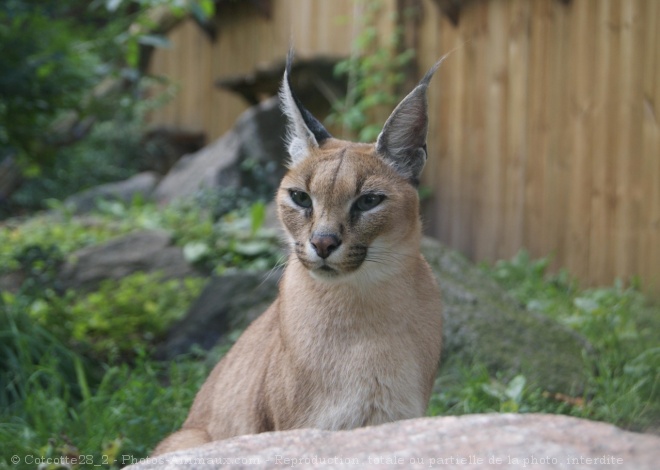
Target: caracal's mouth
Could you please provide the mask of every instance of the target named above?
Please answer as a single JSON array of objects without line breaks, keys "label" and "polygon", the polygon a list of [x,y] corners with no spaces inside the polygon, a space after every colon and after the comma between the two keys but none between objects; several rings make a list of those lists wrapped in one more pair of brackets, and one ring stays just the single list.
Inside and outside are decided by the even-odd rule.
[{"label": "caracal's mouth", "polygon": [[317,279],[334,279],[353,274],[361,268],[366,260],[367,256],[368,248],[363,245],[355,246],[342,251],[342,253],[332,254],[327,258],[320,258],[305,250],[302,244],[296,242],[295,249],[295,254],[302,265]]},{"label": "caracal's mouth", "polygon": [[319,267],[311,270],[313,274],[321,278],[335,278],[341,275],[341,274],[337,269],[333,268],[326,264],[324,264]]},{"label": "caracal's mouth", "polygon": [[344,260],[336,264],[325,260],[320,263],[321,264],[312,263],[306,267],[316,279],[336,279],[350,276],[358,271],[364,263],[362,261],[356,262],[358,260]]}]

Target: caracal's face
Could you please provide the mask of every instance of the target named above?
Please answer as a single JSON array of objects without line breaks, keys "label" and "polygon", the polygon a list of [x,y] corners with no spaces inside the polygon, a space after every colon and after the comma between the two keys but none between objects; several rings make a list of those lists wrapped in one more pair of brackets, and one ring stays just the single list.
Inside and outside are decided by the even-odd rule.
[{"label": "caracal's face", "polygon": [[277,196],[279,216],[287,232],[291,248],[299,262],[318,280],[350,279],[350,274],[359,273],[371,278],[395,273],[402,256],[408,256],[405,242],[418,228],[418,198],[416,189],[377,154],[373,144],[357,144],[329,138],[306,159],[291,167],[281,183]]}]

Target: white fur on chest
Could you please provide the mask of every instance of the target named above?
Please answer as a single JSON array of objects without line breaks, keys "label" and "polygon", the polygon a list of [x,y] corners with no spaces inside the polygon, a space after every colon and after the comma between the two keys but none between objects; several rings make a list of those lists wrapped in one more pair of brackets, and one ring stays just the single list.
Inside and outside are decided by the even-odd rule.
[{"label": "white fur on chest", "polygon": [[[425,411],[424,379],[419,365],[414,356],[414,347],[406,350],[402,349],[402,338],[386,338],[378,338],[378,346],[371,341],[366,341],[362,344],[336,344],[318,364],[318,368],[311,373],[317,387],[308,415],[304,419],[304,426],[330,430],[352,429],[358,427],[423,416]],[[397,344],[389,344],[390,340]]]}]

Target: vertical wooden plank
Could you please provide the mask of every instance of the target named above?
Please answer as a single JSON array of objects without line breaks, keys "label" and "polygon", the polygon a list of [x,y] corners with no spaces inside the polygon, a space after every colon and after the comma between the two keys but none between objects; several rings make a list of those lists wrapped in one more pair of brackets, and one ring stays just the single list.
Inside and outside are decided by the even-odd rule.
[{"label": "vertical wooden plank", "polygon": [[466,110],[463,133],[464,147],[465,152],[461,167],[461,177],[464,186],[461,195],[461,215],[465,218],[461,228],[463,232],[459,242],[465,248],[461,250],[473,259],[478,259],[477,246],[481,230],[480,223],[480,217],[483,212],[482,205],[484,200],[480,196],[482,192],[483,174],[483,156],[485,152],[484,134],[485,124],[485,117],[484,106],[487,83],[484,67],[486,60],[486,47],[487,17],[491,2],[481,4],[481,8],[471,10],[461,17],[461,24],[464,20],[470,41],[467,45],[466,77],[464,77],[468,91],[465,96],[466,100],[464,105]]},{"label": "vertical wooden plank", "polygon": [[595,62],[596,80],[594,84],[595,106],[594,124],[591,143],[593,150],[593,189],[591,205],[591,220],[589,270],[588,278],[594,280],[605,267],[603,256],[606,226],[605,178],[606,174],[604,156],[606,149],[605,134],[607,130],[606,124],[607,112],[607,80],[609,80],[609,71],[610,49],[609,32],[607,27],[609,8],[609,2],[597,2],[595,15],[596,21]]},{"label": "vertical wooden plank", "polygon": [[635,229],[629,225],[634,222],[634,215],[630,212],[633,208],[631,202],[631,167],[636,156],[630,154],[632,147],[633,91],[634,73],[632,61],[634,56],[632,32],[632,8],[635,2],[622,2],[615,27],[618,33],[618,40],[617,49],[619,65],[618,72],[619,78],[618,95],[620,100],[616,104],[616,114],[612,116],[615,123],[617,136],[616,147],[610,149],[614,154],[616,177],[616,216],[615,223],[613,261],[614,273],[617,277],[625,278],[630,270],[629,259],[626,255],[636,249],[630,243],[630,235]]},{"label": "vertical wooden plank", "polygon": [[641,267],[640,274],[645,286],[655,294],[656,298],[660,298],[660,121],[660,47],[656,46],[660,43],[660,3],[653,0],[648,0],[642,4],[644,8],[642,15],[643,20],[642,61],[643,65],[642,92],[643,119],[642,124],[642,166],[641,170],[644,176],[642,186],[645,231],[638,254],[638,261]]},{"label": "vertical wooden plank", "polygon": [[[438,72],[436,98],[436,107],[435,118],[441,132],[430,132],[433,148],[437,148],[437,169],[434,173],[436,184],[429,183],[434,193],[437,220],[434,234],[447,244],[451,241],[453,227],[456,223],[457,212],[456,208],[459,191],[459,180],[457,174],[458,162],[461,158],[460,149],[460,139],[463,108],[462,103],[462,81],[457,80],[463,67],[464,51],[459,49],[451,54]],[[432,53],[436,60],[456,47],[461,42],[459,29],[455,27],[436,10],[434,15],[441,32],[438,42],[441,46]]]},{"label": "vertical wooden plank", "polygon": [[551,83],[549,77],[551,68],[549,50],[552,46],[550,2],[546,1],[532,2],[532,14],[530,44],[530,70],[529,75],[528,126],[526,131],[528,136],[528,157],[526,167],[526,176],[524,198],[524,207],[525,219],[523,225],[523,234],[524,246],[532,252],[539,255],[544,253],[543,234],[545,219],[545,208],[543,202],[543,195],[545,191],[545,163],[548,146],[548,130],[549,126],[547,94]]},{"label": "vertical wooden plank", "polygon": [[[444,224],[448,233],[447,238],[453,247],[460,250],[463,254],[468,254],[468,239],[465,228],[467,217],[469,197],[464,177],[466,162],[472,157],[468,154],[465,135],[470,132],[466,127],[468,123],[468,107],[472,90],[465,79],[468,73],[468,57],[470,53],[470,46],[466,43],[467,17],[456,31],[456,40],[461,43],[460,48],[453,53],[451,71],[448,71],[448,80],[451,94],[449,100],[447,112],[448,116],[449,128],[447,132],[448,146],[448,153],[451,163],[448,170],[450,194],[446,197],[449,214],[445,219]],[[442,21],[446,29],[453,28],[448,19],[443,16]],[[454,48],[460,45],[454,43]]]},{"label": "vertical wooden plank", "polygon": [[[449,194],[447,173],[449,160],[447,137],[449,126],[447,110],[450,85],[448,78],[451,65],[446,63],[436,72],[432,85],[428,91],[428,108],[430,129],[434,129],[439,132],[430,131],[427,136],[428,159],[422,177],[422,185],[432,191],[429,199],[423,202],[424,228],[425,232],[446,242],[446,227],[448,205],[447,198]],[[453,28],[444,28],[441,19],[437,13],[437,8],[428,0],[424,0],[421,4],[421,10],[419,14],[418,46],[416,50],[416,60],[419,72],[426,70],[442,55],[450,40],[448,35],[452,32]]]},{"label": "vertical wooden plank", "polygon": [[[652,237],[652,250],[650,256],[647,260],[650,264],[653,270],[654,276],[651,280],[655,282],[657,298],[660,298],[660,158],[656,157],[660,154],[660,47],[650,46],[655,52],[655,87],[651,96],[654,104],[651,109],[654,119],[655,129],[654,145],[650,146],[648,157],[653,159],[654,167],[652,172],[653,178],[653,192],[651,195],[651,201],[652,207],[651,211]],[[654,29],[656,32],[656,42],[651,44],[657,45],[660,40],[660,8],[657,3],[650,2],[654,4],[654,16],[655,20]]]},{"label": "vertical wooden plank", "polygon": [[529,60],[531,8],[530,2],[522,0],[512,3],[509,35],[507,73],[509,82],[507,91],[506,154],[507,161],[502,184],[504,193],[503,203],[504,221],[503,236],[499,243],[500,248],[497,257],[508,258],[514,255],[523,244],[524,203],[525,191],[526,167],[528,155],[528,146],[526,128],[528,119],[526,103],[529,96]]},{"label": "vertical wooden plank", "polygon": [[643,224],[641,213],[642,196],[641,191],[641,157],[643,98],[641,78],[641,36],[639,0],[622,3],[620,31],[621,93],[621,99],[617,121],[620,136],[616,159],[618,164],[616,170],[621,179],[619,184],[621,201],[617,222],[618,236],[615,264],[617,277],[629,278],[638,271],[637,262],[639,245],[638,241],[642,238]]},{"label": "vertical wooden plank", "polygon": [[602,284],[611,278],[614,272],[613,260],[615,221],[617,207],[616,180],[614,170],[616,163],[613,159],[613,150],[618,147],[617,129],[611,122],[610,116],[616,115],[619,98],[619,83],[616,74],[619,69],[618,57],[615,53],[617,45],[617,33],[614,27],[619,24],[619,2],[608,1],[598,2],[598,26],[596,66],[598,80],[595,87],[598,113],[594,130],[594,191],[592,205],[593,222],[591,234],[590,281]]},{"label": "vertical wooden plank", "polygon": [[312,27],[310,19],[311,19],[313,12],[313,2],[307,1],[297,2],[296,12],[293,11],[293,4],[292,7],[292,18],[294,18],[293,29],[293,39],[297,49],[301,55],[307,54],[309,51],[311,46],[308,41],[311,35]]},{"label": "vertical wooden plank", "polygon": [[203,45],[204,50],[202,62],[201,76],[204,84],[202,84],[204,92],[201,98],[201,102],[199,105],[203,112],[201,113],[203,121],[202,126],[206,134],[207,142],[211,143],[211,138],[209,130],[212,124],[212,106],[210,105],[213,96],[216,92],[212,70],[212,60],[213,41],[210,39],[205,39],[204,46]]},{"label": "vertical wooden plank", "polygon": [[198,72],[196,65],[197,54],[195,49],[197,32],[196,26],[187,21],[182,27],[183,38],[182,43],[184,47],[184,55],[180,57],[179,69],[180,73],[181,89],[180,109],[176,121],[177,127],[189,130],[194,126],[195,115],[196,95],[199,91],[197,85],[196,75]]},{"label": "vertical wooden plank", "polygon": [[593,92],[596,79],[594,75],[595,63],[595,31],[594,2],[575,2],[570,28],[570,48],[572,52],[568,66],[570,74],[571,106],[567,136],[570,145],[568,158],[571,160],[573,169],[567,189],[570,196],[570,203],[568,209],[566,258],[563,265],[570,268],[571,273],[581,279],[586,279],[588,272],[590,248],[592,178],[593,157],[589,137],[592,133],[595,98]]},{"label": "vertical wooden plank", "polygon": [[483,147],[472,157],[476,160],[481,160],[480,165],[482,169],[479,185],[478,210],[475,226],[477,228],[475,252],[476,260],[492,260],[499,256],[500,241],[505,238],[501,232],[504,228],[501,208],[503,204],[502,174],[506,171],[506,159],[504,154],[505,140],[504,126],[507,121],[507,110],[505,106],[507,81],[507,40],[509,15],[508,6],[511,2],[489,2],[483,44],[485,52],[484,62],[476,65],[483,68],[483,81],[478,85],[484,88],[483,102],[478,106],[487,111],[484,114],[484,134]]},{"label": "vertical wooden plank", "polygon": [[558,268],[566,259],[566,225],[565,220],[569,202],[565,183],[570,180],[571,164],[566,154],[566,143],[564,139],[566,128],[568,96],[566,86],[567,66],[566,62],[570,52],[567,46],[567,18],[574,3],[566,5],[560,2],[550,1],[550,9],[552,17],[551,47],[548,51],[551,60],[549,88],[545,92],[548,97],[548,131],[547,150],[545,162],[544,211],[545,216],[542,237],[543,252],[534,253],[538,256],[552,255],[553,267]]}]

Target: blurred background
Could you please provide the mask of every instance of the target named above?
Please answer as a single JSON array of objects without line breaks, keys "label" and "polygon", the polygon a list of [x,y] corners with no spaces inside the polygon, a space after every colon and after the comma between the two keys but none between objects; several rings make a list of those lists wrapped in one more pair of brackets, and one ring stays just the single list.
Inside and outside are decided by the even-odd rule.
[{"label": "blurred background", "polygon": [[[398,95],[408,90],[438,58],[450,53],[430,88],[429,159],[423,182],[429,190],[425,213],[427,232],[477,261],[508,258],[524,247],[536,257],[552,255],[554,267],[563,267],[590,284],[610,283],[617,278],[641,277],[647,286],[660,287],[660,129],[657,121],[660,79],[659,15],[657,2],[640,0],[620,1],[540,0],[536,1],[432,0],[365,2],[343,0],[328,2],[268,1],[252,2],[223,2],[213,23],[217,36],[214,40],[190,19],[167,32],[172,48],[156,50],[148,67],[149,73],[166,76],[181,86],[175,99],[152,115],[150,122],[205,133],[211,140],[227,131],[247,104],[244,96],[227,86],[240,76],[254,80],[254,95],[258,100],[275,92],[273,87],[259,90],[259,72],[280,61],[291,40],[301,61],[321,57],[338,59],[367,52],[375,63],[362,63],[356,74],[391,74],[384,79],[371,77],[375,94],[389,86]],[[388,109],[372,114],[372,123],[381,123]],[[330,102],[338,98],[327,92]],[[396,72],[406,76],[397,81]]]},{"label": "blurred background", "polygon": [[[69,192],[150,169],[165,174],[180,155],[217,139],[232,128],[242,111],[276,94],[285,53],[294,44],[298,63],[297,85],[305,101],[338,137],[372,140],[393,105],[439,57],[449,54],[430,90],[429,162],[424,174],[424,211],[426,232],[478,262],[509,258],[523,248],[536,257],[550,256],[553,268],[563,267],[591,286],[636,278],[651,292],[660,289],[660,142],[657,107],[660,82],[658,6],[654,0],[606,1],[445,0],[313,1],[279,0],[228,1],[64,2],[48,7],[24,0],[10,0],[3,6],[15,15],[47,11],[57,22],[35,14],[28,25],[8,25],[3,56],[2,98],[0,196],[5,206],[34,207],[46,198],[65,198]],[[16,171],[26,180],[38,173],[41,182],[20,186]],[[19,72],[16,65],[30,54],[30,68]],[[21,162],[20,171],[11,165],[12,160]]]}]

